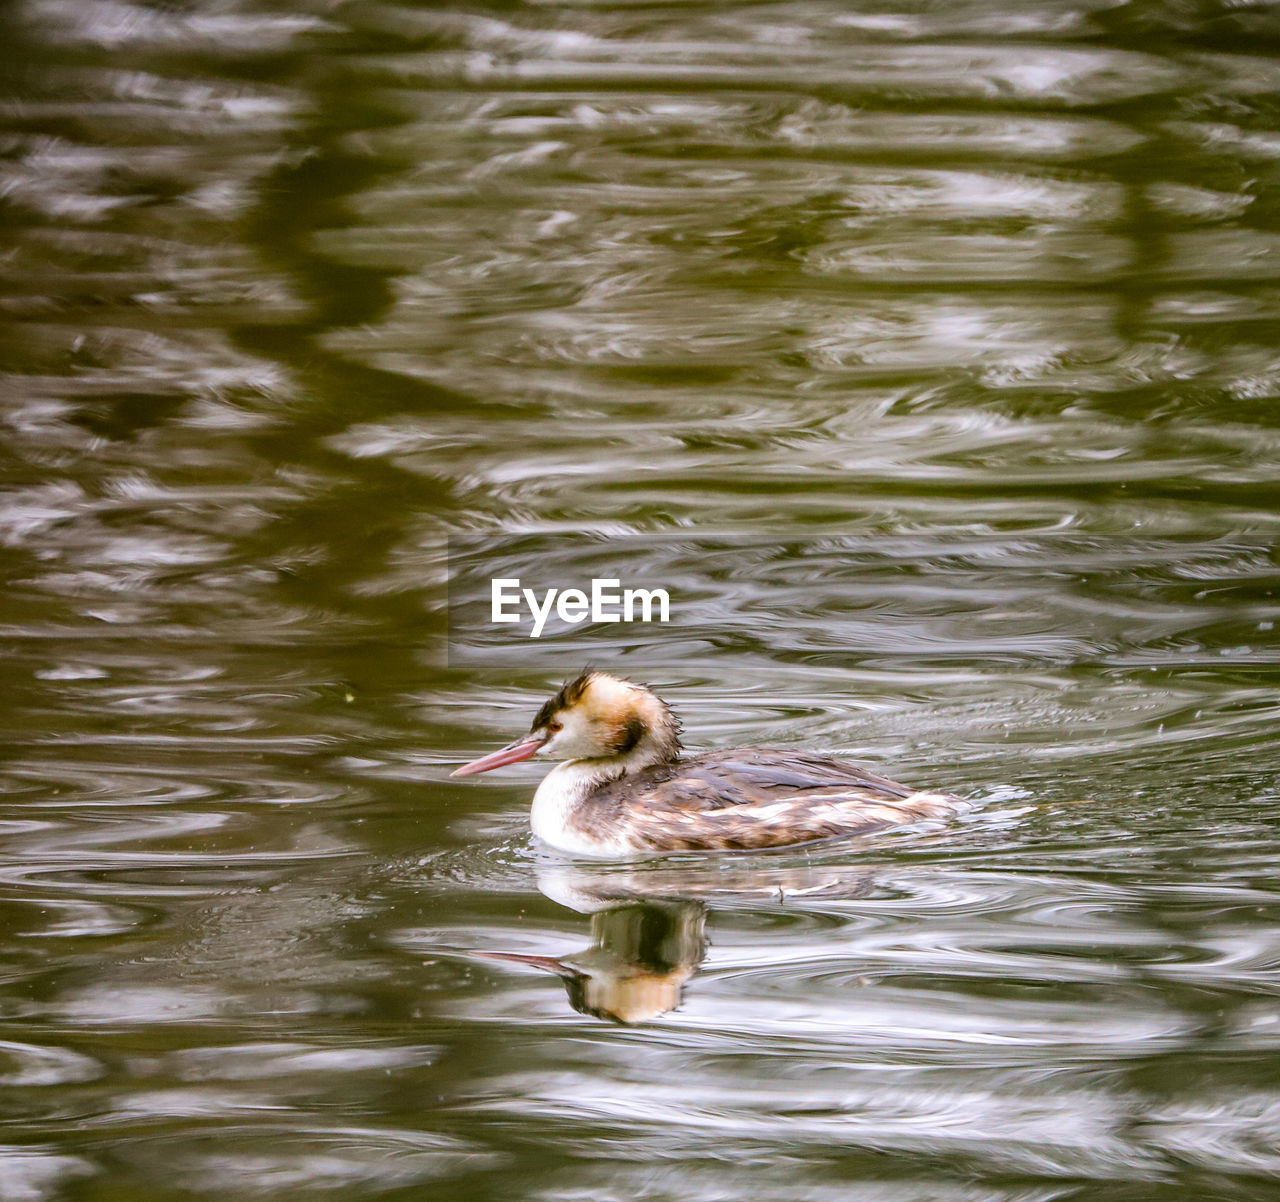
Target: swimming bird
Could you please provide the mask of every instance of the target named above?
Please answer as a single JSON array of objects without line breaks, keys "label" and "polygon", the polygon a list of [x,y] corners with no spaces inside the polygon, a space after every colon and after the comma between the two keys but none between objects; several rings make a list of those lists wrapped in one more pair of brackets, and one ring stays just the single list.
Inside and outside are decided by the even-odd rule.
[{"label": "swimming bird", "polygon": [[848,762],[798,750],[751,747],[683,757],[679,723],[669,706],[645,685],[598,671],[587,671],[567,683],[538,710],[527,736],[457,769],[452,776],[469,776],[538,756],[560,761],[537,788],[531,811],[531,827],[536,837],[570,854],[607,858],[685,851],[723,851],[774,848],[873,832],[918,821],[949,818],[969,808],[959,797],[947,793],[914,790]]}]

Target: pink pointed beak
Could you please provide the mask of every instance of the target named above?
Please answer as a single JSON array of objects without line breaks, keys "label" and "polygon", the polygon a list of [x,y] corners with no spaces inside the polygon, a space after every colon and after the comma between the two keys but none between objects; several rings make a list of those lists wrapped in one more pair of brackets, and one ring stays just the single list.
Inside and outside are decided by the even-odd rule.
[{"label": "pink pointed beak", "polygon": [[527,736],[485,756],[461,766],[450,774],[454,777],[468,776],[481,773],[531,758],[546,743],[546,734]]}]

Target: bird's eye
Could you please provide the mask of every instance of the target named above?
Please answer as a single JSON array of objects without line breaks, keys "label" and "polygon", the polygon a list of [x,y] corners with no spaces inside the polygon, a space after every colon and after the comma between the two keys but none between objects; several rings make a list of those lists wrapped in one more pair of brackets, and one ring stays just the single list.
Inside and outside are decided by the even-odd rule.
[{"label": "bird's eye", "polygon": [[548,724],[548,731],[552,734],[559,733],[563,728],[562,723],[558,721],[553,721]]}]

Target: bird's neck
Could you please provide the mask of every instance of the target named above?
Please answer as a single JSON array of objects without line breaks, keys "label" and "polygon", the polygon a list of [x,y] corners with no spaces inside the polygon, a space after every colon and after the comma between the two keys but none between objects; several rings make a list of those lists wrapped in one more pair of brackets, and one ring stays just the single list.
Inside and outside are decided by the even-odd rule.
[{"label": "bird's neck", "polygon": [[626,754],[608,757],[575,759],[561,762],[544,778],[534,796],[531,814],[531,824],[534,835],[563,850],[599,855],[600,847],[590,839],[584,842],[580,828],[589,810],[592,795],[604,785],[667,760],[661,749],[642,744]]},{"label": "bird's neck", "polygon": [[663,763],[673,762],[680,757],[678,751],[673,752],[655,741],[646,738],[629,752],[605,757],[587,757],[564,761],[553,770],[553,775],[559,774],[578,783],[586,794],[607,783]]}]

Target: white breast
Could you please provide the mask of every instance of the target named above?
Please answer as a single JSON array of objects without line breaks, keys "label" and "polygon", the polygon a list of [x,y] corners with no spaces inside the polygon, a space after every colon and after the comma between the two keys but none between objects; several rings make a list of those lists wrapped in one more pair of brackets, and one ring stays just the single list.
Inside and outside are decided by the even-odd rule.
[{"label": "white breast", "polygon": [[543,779],[534,796],[531,813],[531,829],[536,837],[561,850],[577,855],[614,857],[627,854],[633,849],[615,839],[594,837],[581,829],[574,819],[593,791],[608,777],[601,774],[598,768],[579,760],[560,763]]}]

